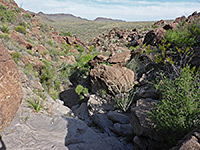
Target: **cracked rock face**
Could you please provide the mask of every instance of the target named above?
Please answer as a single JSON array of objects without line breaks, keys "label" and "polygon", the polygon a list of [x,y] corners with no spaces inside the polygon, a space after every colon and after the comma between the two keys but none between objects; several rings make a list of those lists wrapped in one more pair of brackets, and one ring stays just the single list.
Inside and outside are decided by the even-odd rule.
[{"label": "cracked rock face", "polygon": [[19,75],[17,66],[13,60],[8,52],[7,48],[5,48],[1,41],[0,44],[0,92],[0,130],[2,130],[10,123],[13,118],[19,107],[19,106],[21,103],[23,95],[21,87],[21,83]]}]

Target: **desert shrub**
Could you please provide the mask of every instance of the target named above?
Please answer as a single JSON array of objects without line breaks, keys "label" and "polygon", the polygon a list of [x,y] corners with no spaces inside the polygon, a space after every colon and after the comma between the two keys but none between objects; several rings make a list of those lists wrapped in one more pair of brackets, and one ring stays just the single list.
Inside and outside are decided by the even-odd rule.
[{"label": "desert shrub", "polygon": [[136,91],[134,91],[134,85],[128,84],[128,82],[126,86],[122,86],[120,87],[114,82],[110,80],[109,83],[111,84],[108,86],[108,90],[113,94],[113,98],[115,102],[115,107],[119,108],[125,112],[128,110],[133,101],[134,97],[136,93]]},{"label": "desert shrub", "polygon": [[80,53],[83,53],[84,51],[84,47],[83,46],[75,45],[74,44],[74,48]]},{"label": "desert shrub", "polygon": [[40,74],[39,78],[40,76],[40,81],[44,88],[50,95],[50,97],[51,95],[53,99],[54,97],[54,101],[58,96],[58,92],[56,92],[60,90],[60,81],[58,79],[57,75],[56,68],[51,65],[51,63],[46,60],[47,61],[43,61],[43,62],[45,65],[41,70]]},{"label": "desert shrub", "polygon": [[1,5],[0,6],[0,18],[2,22],[8,22],[12,23],[16,21],[15,13],[10,9],[7,9],[5,6]]},{"label": "desert shrub", "polygon": [[81,102],[85,100],[86,98],[87,93],[88,95],[88,89],[87,88],[82,86],[82,85],[79,84],[75,89],[75,91],[79,96],[79,102]]},{"label": "desert shrub", "polygon": [[4,41],[8,41],[10,38],[8,34],[0,34],[0,38],[6,40]]},{"label": "desert shrub", "polygon": [[12,58],[17,64],[20,58],[21,59],[22,56],[21,55],[19,52],[13,52],[15,53],[11,53]]},{"label": "desert shrub", "polygon": [[24,68],[24,72],[26,75],[33,76],[37,76],[37,73],[35,72],[33,67],[32,64],[28,63],[27,63]]},{"label": "desert shrub", "polygon": [[19,25],[24,27],[25,29],[27,25],[25,22],[24,22],[20,22]]},{"label": "desert shrub", "polygon": [[168,30],[165,38],[171,43],[172,43],[178,46],[179,47],[181,47],[185,45],[186,46],[191,46],[195,44],[196,43],[195,38],[191,33],[191,32],[187,30],[184,27],[183,29],[173,30]]},{"label": "desert shrub", "polygon": [[26,28],[24,26],[20,25],[15,27],[15,31],[20,32],[18,33],[26,34]]},{"label": "desert shrub", "polygon": [[194,73],[194,67],[192,70],[188,65],[187,67],[182,69],[180,73],[180,76],[174,79],[169,79],[165,76],[162,75],[160,80],[159,82],[155,84],[155,88],[162,94],[162,98],[160,102],[156,104],[151,114],[152,117],[155,121],[158,128],[159,129],[166,131],[167,134],[171,133],[174,135],[179,135],[180,137],[174,137],[174,139],[179,138],[185,134],[200,124],[200,85],[199,78]]},{"label": "desert shrub", "polygon": [[30,19],[31,18],[31,14],[30,16],[27,12],[24,16],[26,17],[24,18]]},{"label": "desert shrub", "polygon": [[72,33],[70,32],[60,31],[60,36],[67,36],[72,37]]},{"label": "desert shrub", "polygon": [[0,30],[4,33],[9,33],[9,26],[7,24],[3,24],[1,28],[0,26]]}]

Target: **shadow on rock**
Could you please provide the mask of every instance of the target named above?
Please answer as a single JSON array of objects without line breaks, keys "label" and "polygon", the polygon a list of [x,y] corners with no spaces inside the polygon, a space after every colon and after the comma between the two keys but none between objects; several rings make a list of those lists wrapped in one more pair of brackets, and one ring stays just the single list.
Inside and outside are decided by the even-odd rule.
[{"label": "shadow on rock", "polygon": [[4,143],[0,137],[0,150],[6,150],[6,147]]},{"label": "shadow on rock", "polygon": [[70,108],[73,106],[78,104],[78,99],[79,97],[75,91],[75,89],[74,88],[70,88],[70,89],[64,91],[59,94],[59,96],[60,100],[64,101],[64,105]]}]

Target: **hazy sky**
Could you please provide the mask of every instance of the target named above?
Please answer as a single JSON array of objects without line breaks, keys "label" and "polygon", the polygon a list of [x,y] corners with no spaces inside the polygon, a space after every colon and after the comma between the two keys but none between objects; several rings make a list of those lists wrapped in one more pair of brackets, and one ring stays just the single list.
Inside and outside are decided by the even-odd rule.
[{"label": "hazy sky", "polygon": [[196,11],[200,11],[200,0],[139,0],[82,0],[15,0],[19,6],[25,9],[30,11],[37,12],[41,11],[45,13],[66,13],[71,14],[92,20],[98,17],[105,17],[109,18],[120,19],[128,21],[145,21],[165,19],[173,19],[179,16],[183,15],[187,16]]}]

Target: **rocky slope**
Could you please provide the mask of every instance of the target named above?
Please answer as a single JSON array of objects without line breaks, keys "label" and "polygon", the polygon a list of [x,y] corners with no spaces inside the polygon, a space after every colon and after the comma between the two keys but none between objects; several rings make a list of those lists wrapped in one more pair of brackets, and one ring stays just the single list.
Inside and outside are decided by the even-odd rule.
[{"label": "rocky slope", "polygon": [[[0,45],[0,85],[1,93],[0,97],[1,101],[0,106],[1,110],[0,117],[1,122],[0,127],[1,142],[0,149],[18,150],[49,149],[90,150],[95,149],[100,150],[104,149],[109,150],[130,150],[137,149],[141,150],[170,149],[168,148],[185,150],[190,149],[199,149],[199,127],[189,133],[179,142],[169,146],[166,140],[166,136],[155,128],[155,123],[149,114],[152,110],[153,106],[159,102],[161,96],[157,90],[153,87],[151,81],[155,79],[159,72],[165,73],[169,66],[165,62],[169,61],[168,58],[162,58],[163,64],[156,63],[153,61],[155,57],[160,58],[159,52],[152,54],[152,51],[161,45],[165,36],[166,32],[176,31],[179,27],[196,21],[200,14],[196,12],[187,18],[185,17],[179,17],[174,22],[169,24],[162,20],[156,23],[146,31],[137,28],[130,30],[115,28],[108,33],[103,34],[95,38],[88,43],[82,41],[75,35],[71,36],[60,33],[50,26],[40,23],[34,13],[27,12],[19,8],[13,0],[6,1],[0,0],[1,10],[5,15],[1,17],[1,31],[0,35],[2,43]],[[197,43],[190,45],[194,50],[194,54],[188,62],[192,65],[198,67],[199,63],[199,36],[196,36]],[[167,56],[173,57],[174,62],[172,66],[176,67],[179,57],[167,51]],[[173,49],[176,45],[172,42],[171,48]],[[198,28],[194,29],[197,33]],[[169,70],[168,76],[171,75]]]}]

